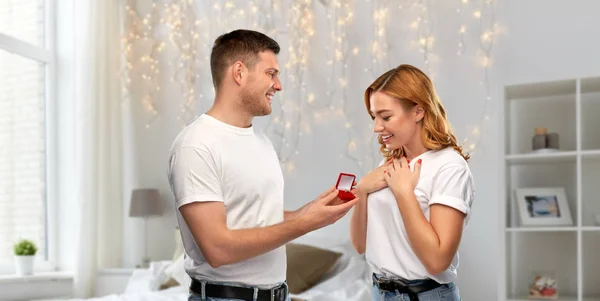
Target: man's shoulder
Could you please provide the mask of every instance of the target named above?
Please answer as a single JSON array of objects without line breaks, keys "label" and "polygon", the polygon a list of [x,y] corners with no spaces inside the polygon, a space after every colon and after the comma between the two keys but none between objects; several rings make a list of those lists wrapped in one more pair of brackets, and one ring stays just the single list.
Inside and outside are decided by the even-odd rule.
[{"label": "man's shoulder", "polygon": [[217,133],[210,125],[202,121],[202,119],[198,118],[179,132],[175,139],[171,148],[171,153],[172,153],[185,148],[193,148],[206,150],[211,149],[214,142],[218,140]]}]

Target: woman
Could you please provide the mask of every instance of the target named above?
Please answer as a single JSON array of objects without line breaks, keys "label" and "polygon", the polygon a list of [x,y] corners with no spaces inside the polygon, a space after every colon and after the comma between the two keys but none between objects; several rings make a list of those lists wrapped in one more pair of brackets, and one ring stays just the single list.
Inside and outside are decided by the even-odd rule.
[{"label": "woman", "polygon": [[366,258],[373,271],[373,300],[460,300],[459,290],[454,281],[457,275],[458,257],[457,253],[463,229],[469,219],[474,190],[473,178],[467,163],[469,157],[458,144],[430,79],[418,69],[409,65],[401,65],[382,75],[366,89],[364,98],[367,109],[374,122],[374,131],[379,135],[380,151],[384,158],[380,166],[358,181],[356,189],[360,200],[355,207],[351,222],[351,238],[355,249],[360,253],[366,253]]}]

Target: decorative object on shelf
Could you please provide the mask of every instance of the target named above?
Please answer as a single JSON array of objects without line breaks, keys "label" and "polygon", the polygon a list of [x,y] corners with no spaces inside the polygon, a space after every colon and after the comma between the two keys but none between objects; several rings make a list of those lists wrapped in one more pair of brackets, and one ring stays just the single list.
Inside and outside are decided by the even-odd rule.
[{"label": "decorative object on shelf", "polygon": [[23,239],[16,243],[13,248],[15,256],[16,270],[17,275],[21,276],[32,275],[34,271],[35,255],[38,249],[35,243],[31,240]]},{"label": "decorative object on shelf", "polygon": [[544,153],[558,151],[559,149],[559,137],[557,133],[547,133],[547,128],[541,127],[534,129],[534,136],[532,139],[532,149],[534,153]]},{"label": "decorative object on shelf", "polygon": [[143,268],[149,268],[150,259],[148,256],[148,246],[147,223],[148,219],[152,216],[158,216],[162,214],[162,210],[160,202],[159,189],[148,189],[145,188],[141,189],[136,189],[132,190],[129,217],[142,217],[144,220],[144,255],[141,266]]},{"label": "decorative object on shelf", "polygon": [[558,150],[559,148],[559,137],[557,133],[548,133],[546,136],[547,148],[551,149],[555,149]]},{"label": "decorative object on shelf", "polygon": [[552,276],[544,274],[536,276],[533,282],[529,288],[529,299],[538,300],[556,300],[558,297],[558,293],[557,289],[556,278]]},{"label": "decorative object on shelf", "polygon": [[546,128],[535,128],[534,131],[534,136],[532,139],[532,148],[534,151],[547,148],[546,136],[547,130]]},{"label": "decorative object on shelf", "polygon": [[565,189],[561,187],[541,187],[537,188],[519,188],[515,189],[515,201],[519,208],[521,220],[521,225],[526,226],[535,226],[546,225],[550,226],[563,225],[573,225],[572,219],[569,206],[566,197]]}]

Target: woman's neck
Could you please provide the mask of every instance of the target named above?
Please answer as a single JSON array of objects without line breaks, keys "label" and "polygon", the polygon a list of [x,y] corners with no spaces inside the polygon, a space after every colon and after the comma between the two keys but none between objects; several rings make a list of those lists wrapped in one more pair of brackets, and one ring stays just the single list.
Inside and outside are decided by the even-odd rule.
[{"label": "woman's neck", "polygon": [[410,143],[404,146],[404,153],[407,160],[412,160],[416,157],[428,151],[429,149],[425,147],[421,141],[416,142]]}]

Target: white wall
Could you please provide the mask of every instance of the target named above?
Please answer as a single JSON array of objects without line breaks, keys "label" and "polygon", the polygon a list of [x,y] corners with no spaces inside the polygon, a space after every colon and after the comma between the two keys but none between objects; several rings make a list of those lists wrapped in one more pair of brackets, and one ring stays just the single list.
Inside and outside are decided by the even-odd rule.
[{"label": "white wall", "polygon": [[[480,62],[478,20],[471,16],[475,6],[469,6],[464,21],[467,27],[464,43],[466,52],[457,57],[458,33],[461,24],[456,3],[437,3],[431,12],[435,39],[432,50],[435,55],[431,59],[435,83],[455,129],[458,139],[469,138],[469,145],[476,137],[470,132],[480,125],[486,93],[480,83],[483,79],[484,70]],[[148,117],[139,100],[130,104],[131,128],[126,131],[129,144],[127,156],[131,159],[124,194],[135,185],[160,188],[168,211],[163,217],[150,222],[152,243],[149,252],[153,259],[171,258],[173,248],[173,229],[175,225],[172,202],[166,178],[166,166],[169,146],[182,125],[177,119],[181,92],[168,82],[168,76],[162,75],[164,88],[157,103],[159,115],[149,129],[144,127]],[[490,135],[498,133],[498,122],[492,104],[487,111],[490,119],[483,129],[482,140],[477,144],[471,166],[477,182],[477,199],[474,205],[474,215],[465,235],[461,251],[460,281],[464,299],[469,300],[488,299],[496,294],[495,264],[497,253],[498,218],[488,213],[496,212],[498,189],[498,160],[488,160],[498,158],[500,148],[495,139],[487,139]],[[372,65],[370,52],[373,36],[371,3],[356,1],[354,24],[347,30],[350,48],[358,47],[361,54],[351,57],[348,65],[349,83],[347,92],[349,119],[361,132],[353,134],[363,152],[362,159],[379,146],[369,143],[370,119],[366,113],[362,97],[364,89],[381,73],[401,63],[409,63],[425,69],[424,59],[416,43],[418,33],[409,26],[416,19],[418,8],[407,6],[400,10],[389,5],[389,16],[393,19],[388,28],[388,42],[392,47],[388,61],[376,64],[376,73],[363,71]],[[339,117],[333,116],[321,123],[311,122],[312,134],[302,136],[298,155],[293,158],[296,169],[286,174],[285,206],[290,209],[299,207],[333,184],[338,173],[342,171],[363,174],[354,162],[341,157],[348,142],[345,121]],[[307,91],[313,92],[317,103],[325,103],[328,99],[326,91],[336,84],[338,78],[333,78],[330,84],[326,80],[330,73],[326,66],[326,54],[322,51],[329,40],[324,10],[319,1],[315,1],[316,21],[316,34],[305,79]],[[125,232],[124,265],[133,266],[142,251],[137,235],[141,234],[139,222],[125,217]],[[338,223],[319,231],[319,235],[348,239],[349,215]],[[284,94],[277,96],[275,102],[298,103],[302,91],[288,81],[284,83]],[[197,112],[202,113],[210,106],[212,94],[209,79],[204,76],[200,91],[206,96],[197,103]],[[497,65],[492,66],[489,79],[492,86],[491,101],[496,103],[499,98],[500,77]],[[289,57],[288,47],[289,36],[284,32],[275,36],[282,46],[280,61],[282,68]],[[234,22],[230,27],[212,28],[208,40],[212,41],[218,33],[245,25]],[[303,104],[301,113],[305,120],[310,120],[315,112]],[[161,66],[164,75],[171,68],[166,62],[172,58],[167,54]],[[334,105],[340,106],[341,93],[333,94]],[[256,123],[263,128],[269,118],[259,118]],[[484,245],[477,237],[491,238]],[[294,72],[283,68],[283,76]],[[278,116],[280,110],[275,106],[274,116]],[[488,269],[481,275],[483,265]],[[381,159],[374,159],[375,164]]]},{"label": "white wall", "polygon": [[552,1],[534,0],[522,1],[508,0],[505,5],[505,16],[506,22],[509,27],[506,37],[506,77],[506,84],[543,81],[590,76],[598,76],[600,72],[600,39],[600,21],[597,13],[600,8],[600,2],[591,0],[561,1]]},{"label": "white wall", "polygon": [[40,274],[32,276],[15,279],[0,279],[0,300],[5,301],[29,301],[34,300],[65,299],[72,298],[73,279],[68,276],[54,275],[51,276],[39,275]]},{"label": "white wall", "polygon": [[[600,74],[600,42],[595,37],[599,36],[600,24],[595,12],[600,11],[600,4],[593,0],[579,1],[505,0],[498,3],[496,17],[503,32],[494,48],[494,61],[490,71],[491,103],[487,110],[489,120],[482,130],[482,139],[477,146],[471,165],[476,181],[477,193],[473,217],[465,234],[460,251],[459,281],[464,300],[490,300],[496,298],[498,267],[500,230],[497,212],[502,203],[498,196],[500,191],[500,154],[502,146],[497,138],[491,138],[502,132],[497,112],[503,96],[502,87],[507,84]],[[149,252],[154,259],[170,258],[173,250],[173,229],[175,225],[172,203],[166,179],[166,163],[169,146],[182,125],[177,119],[181,92],[168,83],[168,76],[163,76],[164,88],[158,103],[159,115],[150,128],[143,127],[148,117],[138,100],[130,105],[131,126],[127,131],[129,167],[127,171],[124,198],[130,189],[137,186],[156,187],[161,189],[168,212],[162,217],[150,222],[151,242]],[[436,3],[433,13],[435,24],[434,30],[436,39],[433,50],[438,58],[432,60],[436,86],[460,140],[466,137],[472,138],[471,129],[478,125],[484,106],[485,95],[480,84],[483,70],[478,60],[477,50],[479,46],[476,20],[468,18],[465,54],[457,57],[457,31],[460,25],[455,3]],[[312,135],[302,136],[298,155],[294,157],[296,169],[286,175],[285,205],[291,209],[299,207],[330,185],[340,171],[361,173],[353,161],[339,157],[345,150],[344,120],[332,118],[323,123],[312,126]],[[349,87],[347,91],[351,120],[362,129],[368,128],[370,120],[364,111],[361,92],[376,76],[363,71],[372,57],[367,52],[372,36],[371,13],[359,14],[370,9],[369,4],[361,3],[355,10],[355,23],[348,32],[351,44],[360,48],[361,52],[349,65]],[[400,63],[409,63],[424,68],[423,58],[413,43],[417,34],[408,27],[415,17],[406,6],[403,11],[394,11],[392,27],[388,29],[390,42],[395,46],[388,63],[379,65],[379,73]],[[308,90],[315,93],[317,101],[326,101],[327,74],[323,68],[325,60],[322,45],[327,43],[326,29],[320,25],[315,32],[317,36],[306,81]],[[139,222],[125,217],[124,266],[133,266],[143,250],[137,236],[142,234]],[[212,95],[206,73],[202,73],[204,84],[198,86],[205,96],[197,102],[197,112],[201,113],[209,107]],[[348,217],[334,225],[318,232],[325,236],[348,237]],[[285,84],[286,94],[275,97],[277,101],[286,101],[301,93],[289,83]],[[275,36],[283,46],[280,61],[283,66],[288,56],[285,32]],[[219,29],[211,26],[209,40],[214,39]],[[259,127],[265,125],[269,118],[257,119]],[[316,22],[324,24],[322,8]],[[303,114],[310,116],[314,113],[303,106]],[[368,141],[367,136],[359,135],[359,140]],[[315,0],[314,6],[319,10],[320,2]],[[169,66],[165,64],[163,71],[168,73]],[[339,94],[333,96],[337,100],[341,99]]]}]

